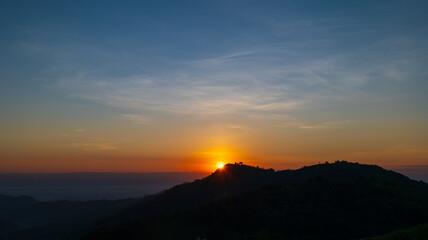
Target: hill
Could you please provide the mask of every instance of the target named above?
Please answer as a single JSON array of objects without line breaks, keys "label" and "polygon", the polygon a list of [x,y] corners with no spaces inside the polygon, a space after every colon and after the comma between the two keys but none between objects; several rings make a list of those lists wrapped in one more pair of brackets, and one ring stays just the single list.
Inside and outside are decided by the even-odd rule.
[{"label": "hill", "polygon": [[16,197],[3,195],[0,195],[0,215],[1,215],[7,212],[17,209],[34,204],[38,202],[38,201],[31,197],[27,196],[20,196]]},{"label": "hill", "polygon": [[18,232],[5,231],[3,237],[10,240],[51,239],[80,239],[84,240],[109,239],[292,239],[360,239],[376,236],[422,223],[428,222],[428,185],[422,182],[414,181],[403,175],[377,166],[339,161],[333,163],[318,164],[295,170],[278,171],[239,164],[228,164],[204,178],[175,186],[157,194],[138,199],[111,201],[74,201],[40,202],[26,198],[19,206],[8,211],[4,218],[0,218],[0,226],[23,229]]},{"label": "hill", "polygon": [[424,223],[426,224],[423,224],[407,228],[398,230],[384,235],[365,239],[366,240],[427,240],[428,238],[428,223]]},{"label": "hill", "polygon": [[[134,203],[137,199],[127,199],[111,201],[107,200],[89,201],[63,201],[41,202],[27,196],[16,197],[0,195],[0,238],[13,239],[27,238],[40,239],[34,234],[42,229],[44,233],[56,232],[50,227],[58,224],[68,226],[62,230],[65,230],[52,235],[50,239],[55,239],[60,236],[62,236],[75,226],[84,227],[96,219],[108,216],[113,211],[124,207]],[[38,231],[33,232],[34,228]]]},{"label": "hill", "polygon": [[92,231],[82,238],[86,240],[101,239],[195,239],[199,237],[210,239],[353,239],[379,235],[396,229],[410,226],[428,221],[428,187],[426,183],[414,181],[400,174],[371,165],[343,162],[337,162],[333,164],[320,164],[293,171],[278,171],[262,169],[239,164],[229,164],[205,178],[186,184],[179,185],[138,202],[119,215],[92,226]]}]

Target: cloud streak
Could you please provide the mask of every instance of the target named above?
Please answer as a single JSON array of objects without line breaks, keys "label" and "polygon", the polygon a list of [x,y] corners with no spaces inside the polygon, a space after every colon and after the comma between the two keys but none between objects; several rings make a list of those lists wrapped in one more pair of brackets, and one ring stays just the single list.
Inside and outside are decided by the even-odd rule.
[{"label": "cloud streak", "polygon": [[[282,60],[259,58],[267,51],[242,51],[208,59],[194,60],[187,62],[183,68],[157,76],[140,75],[128,77],[99,79],[87,74],[81,74],[75,77],[64,78],[56,84],[57,88],[67,91],[71,97],[85,99],[110,106],[116,107],[131,113],[121,114],[120,118],[128,120],[141,124],[148,124],[150,114],[158,113],[180,114],[197,116],[202,115],[238,115],[242,114],[265,115],[293,114],[295,111],[302,110],[329,100],[351,98],[354,93],[359,91],[373,81],[385,80],[391,73],[385,70],[385,66],[366,68],[362,71],[361,66],[350,67],[343,63],[343,56],[331,56],[323,58],[300,61],[296,63]],[[288,50],[281,53],[276,53],[284,58]],[[385,73],[384,78],[377,76]]]},{"label": "cloud streak", "polygon": [[68,145],[70,145],[70,146],[88,151],[109,151],[116,150],[118,149],[110,144],[98,143],[73,143]]},{"label": "cloud streak", "polygon": [[134,124],[146,125],[150,123],[150,118],[144,115],[132,114],[122,114],[117,118],[126,120],[136,123]]}]

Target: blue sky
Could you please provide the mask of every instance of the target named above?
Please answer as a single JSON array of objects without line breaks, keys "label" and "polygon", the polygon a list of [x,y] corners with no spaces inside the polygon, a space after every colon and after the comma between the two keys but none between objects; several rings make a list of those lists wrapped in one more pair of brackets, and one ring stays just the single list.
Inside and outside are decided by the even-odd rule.
[{"label": "blue sky", "polygon": [[[411,152],[410,165],[426,163],[428,155],[427,126],[427,44],[427,4],[423,1],[129,1],[122,2],[106,1],[1,1],[0,6],[0,44],[1,114],[0,129],[6,133],[1,142],[4,149],[14,148],[30,152],[32,141],[42,142],[46,153],[71,151],[72,147],[98,151],[133,152],[144,160],[167,158],[152,149],[171,144],[171,138],[190,139],[178,144],[189,145],[203,141],[197,148],[226,146],[238,149],[269,165],[282,166],[292,159],[325,159],[343,156],[350,160],[369,161]],[[132,142],[156,142],[150,149],[137,151],[137,144],[132,150],[117,142],[117,138]],[[216,135],[216,140],[203,140],[197,137],[199,131],[207,136]],[[24,165],[35,162],[28,157],[15,157]],[[330,155],[324,152],[331,152],[346,138],[343,149]],[[63,139],[71,132],[88,134],[70,139]],[[184,157],[185,153],[166,147],[167,151]],[[190,154],[203,150],[184,147]],[[404,157],[388,163],[399,166]],[[244,138],[251,138],[251,144],[241,144]],[[294,149],[284,149],[283,144],[292,144]],[[31,140],[35,135],[42,140]],[[94,152],[85,157],[90,159]]]}]

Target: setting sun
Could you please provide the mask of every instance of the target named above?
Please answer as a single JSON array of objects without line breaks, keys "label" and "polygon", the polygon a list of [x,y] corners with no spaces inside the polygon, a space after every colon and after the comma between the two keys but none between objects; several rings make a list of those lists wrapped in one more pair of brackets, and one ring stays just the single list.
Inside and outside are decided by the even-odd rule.
[{"label": "setting sun", "polygon": [[220,169],[224,167],[224,164],[222,163],[218,163],[217,166],[218,169]]}]

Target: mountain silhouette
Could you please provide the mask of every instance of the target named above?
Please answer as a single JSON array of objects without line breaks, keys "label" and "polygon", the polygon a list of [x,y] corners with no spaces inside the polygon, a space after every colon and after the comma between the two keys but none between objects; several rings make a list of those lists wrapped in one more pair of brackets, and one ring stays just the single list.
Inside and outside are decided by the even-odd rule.
[{"label": "mountain silhouette", "polygon": [[21,208],[27,206],[37,203],[37,200],[29,196],[21,196],[15,197],[3,195],[0,195],[0,214],[4,214],[6,212]]},{"label": "mountain silhouette", "polygon": [[[136,199],[111,200],[83,201],[60,201],[44,202],[38,201],[33,198],[26,196],[22,196],[16,197],[0,195],[0,238],[13,239],[55,239],[65,233],[70,232],[70,229],[76,230],[85,226],[99,218],[105,217],[121,208],[128,206],[136,201]],[[57,227],[51,226],[58,226],[58,229],[63,229],[63,231],[57,231]],[[40,233],[43,237],[36,235]]]},{"label": "mountain silhouette", "polygon": [[[337,161],[333,163],[324,163],[298,169],[278,171],[245,165],[241,163],[228,164],[204,178],[175,186],[160,193],[123,203],[113,211],[102,207],[97,203],[73,202],[76,209],[86,209],[82,214],[68,215],[56,222],[51,222],[15,233],[4,235],[5,239],[80,239],[84,240],[111,239],[360,239],[377,236],[400,229],[428,222],[428,184],[412,180],[401,174],[377,166]],[[72,209],[64,203],[45,203],[46,207],[60,211],[62,207]],[[36,215],[40,214],[40,203],[36,203],[37,208],[31,210],[31,205],[22,207],[27,212]],[[3,219],[6,224],[12,223],[7,219]],[[112,204],[108,201],[102,204]]]},{"label": "mountain silhouette", "polygon": [[94,225],[94,230],[82,238],[86,240],[101,239],[190,239],[204,238],[209,239],[354,239],[383,234],[396,229],[410,226],[428,221],[428,187],[426,183],[414,181],[401,174],[386,170],[378,166],[336,161],[332,164],[325,163],[295,170],[275,171],[271,169],[264,169],[238,164],[229,164],[203,179],[176,186],[161,193],[141,200],[117,216],[104,222],[108,227],[100,228],[100,225]]}]

